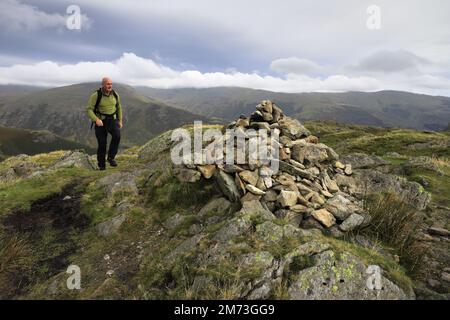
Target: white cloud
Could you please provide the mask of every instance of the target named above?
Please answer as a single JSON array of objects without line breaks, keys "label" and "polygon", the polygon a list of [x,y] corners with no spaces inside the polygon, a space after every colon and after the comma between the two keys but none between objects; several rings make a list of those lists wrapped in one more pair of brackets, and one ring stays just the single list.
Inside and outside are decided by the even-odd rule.
[{"label": "white cloud", "polygon": [[[40,10],[36,7],[28,4],[24,4],[16,0],[2,0],[0,3],[0,29],[7,31],[34,31],[49,28],[54,28],[61,29],[66,27],[67,16],[65,14],[57,13],[50,13]],[[91,21],[85,14],[81,14],[82,29],[87,29],[91,26]]]},{"label": "white cloud", "polygon": [[377,72],[388,73],[410,71],[416,71],[423,66],[427,67],[432,65],[431,61],[421,57],[411,52],[404,50],[397,50],[393,51],[387,50],[380,50],[366,57],[350,68],[354,70],[364,72]]},{"label": "white cloud", "polygon": [[312,74],[316,74],[324,70],[324,68],[313,61],[306,59],[302,59],[295,57],[290,57],[288,58],[284,58],[273,60],[270,65],[270,68],[275,71],[284,74],[306,74],[304,75]]},{"label": "white cloud", "polygon": [[198,87],[231,86],[236,86],[287,92],[316,91],[374,90],[378,89],[378,82],[374,79],[363,77],[350,78],[342,75],[334,75],[324,79],[314,78],[307,76],[290,74],[285,77],[263,76],[256,73],[243,73],[233,69],[228,72],[210,72],[204,73],[194,70],[177,71],[148,59],[143,58],[131,53],[124,53],[118,60],[107,62],[81,62],[74,64],[58,64],[49,60],[32,64],[18,64],[8,67],[0,67],[0,84],[30,84],[50,86],[55,86],[90,81],[97,81],[104,75],[110,75],[115,81],[127,83],[133,85],[144,85],[159,88]]},{"label": "white cloud", "polygon": [[432,75],[421,75],[416,77],[390,76],[382,75],[378,77],[336,74],[330,75],[323,78],[291,73],[281,76],[261,75],[255,72],[245,73],[234,70],[227,72],[201,72],[197,70],[190,70],[178,71],[149,59],[137,56],[133,53],[124,53],[119,59],[112,61],[81,62],[73,64],[60,64],[50,61],[28,64],[17,64],[7,67],[0,67],[0,84],[28,84],[50,86],[58,86],[90,81],[99,81],[103,75],[110,75],[115,82],[162,88],[235,86],[283,92],[300,92],[323,91],[339,92],[344,91],[375,91],[385,89],[402,90],[425,93],[449,95],[449,79]]}]

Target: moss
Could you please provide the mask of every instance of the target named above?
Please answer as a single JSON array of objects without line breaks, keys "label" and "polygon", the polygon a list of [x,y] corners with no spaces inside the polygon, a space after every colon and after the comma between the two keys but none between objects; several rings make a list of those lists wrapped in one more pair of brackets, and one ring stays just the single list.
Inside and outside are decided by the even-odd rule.
[{"label": "moss", "polygon": [[292,262],[289,266],[289,268],[285,276],[287,277],[288,281],[292,278],[292,276],[297,274],[300,271],[310,267],[314,266],[314,258],[310,255],[301,255],[299,256],[295,256],[292,261]]},{"label": "moss", "polygon": [[336,258],[337,260],[342,262],[344,263],[339,266],[341,267],[336,267],[334,264],[331,268],[331,269],[335,275],[335,278],[339,280],[342,279],[347,281],[355,277],[359,277],[362,275],[358,274],[355,274],[354,271],[355,265],[350,260],[347,252],[337,253]]},{"label": "moss", "polygon": [[422,181],[424,178],[428,183],[427,190],[423,189],[423,192],[428,191],[432,194],[431,203],[444,206],[450,206],[450,170],[444,168],[444,175],[441,175],[435,172],[427,170],[417,168],[413,168],[410,176],[408,180],[418,181]]},{"label": "moss", "polygon": [[116,210],[109,207],[110,206],[105,205],[107,196],[104,188],[96,186],[95,182],[90,184],[86,190],[86,192],[83,196],[81,203],[81,209],[89,218],[92,224],[95,225],[115,215]]},{"label": "moss", "polygon": [[252,249],[247,245],[241,245],[246,242],[240,241],[237,236],[236,238],[233,239],[232,243],[234,243],[234,245],[231,245],[228,249],[227,247],[227,252],[234,256],[237,256],[249,253],[253,252],[252,251]]},{"label": "moss", "polygon": [[263,244],[263,249],[269,251],[275,258],[279,259],[283,257],[287,254],[292,251],[302,243],[302,241],[298,238],[292,237],[288,237],[284,236],[281,240],[275,243],[266,244],[268,243]]},{"label": "moss", "polygon": [[202,179],[194,183],[181,182],[175,177],[171,176],[163,186],[154,188],[149,195],[149,201],[151,201],[162,209],[173,209],[180,206],[203,205],[214,195],[216,191],[213,183]]},{"label": "moss", "polygon": [[223,227],[229,222],[227,221],[223,221],[207,226],[205,231],[209,233],[210,235],[211,236],[221,229]]},{"label": "moss", "polygon": [[396,166],[400,166],[404,164],[407,160],[409,158],[405,157],[391,157],[383,156],[382,158],[387,161],[392,165]]}]

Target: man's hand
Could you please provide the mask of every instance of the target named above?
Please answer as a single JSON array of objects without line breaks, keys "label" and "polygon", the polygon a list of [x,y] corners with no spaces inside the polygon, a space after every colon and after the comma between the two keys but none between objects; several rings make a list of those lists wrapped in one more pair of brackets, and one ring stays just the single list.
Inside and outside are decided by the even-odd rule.
[{"label": "man's hand", "polygon": [[101,119],[97,118],[96,121],[95,120],[97,126],[103,126],[103,123]]},{"label": "man's hand", "polygon": [[120,130],[123,126],[123,125],[122,121],[120,121],[118,122],[119,128]]}]

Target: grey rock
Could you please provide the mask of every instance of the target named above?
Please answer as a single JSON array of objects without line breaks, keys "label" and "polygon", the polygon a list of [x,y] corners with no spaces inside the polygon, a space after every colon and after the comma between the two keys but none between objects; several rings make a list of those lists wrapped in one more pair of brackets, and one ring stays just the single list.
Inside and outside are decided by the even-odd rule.
[{"label": "grey rock", "polygon": [[297,161],[305,165],[311,164],[318,165],[323,162],[328,162],[337,160],[339,157],[337,153],[331,148],[321,143],[315,144],[311,143],[301,140],[294,142],[292,149],[292,158]]},{"label": "grey rock", "polygon": [[127,201],[123,201],[116,205],[117,212],[121,213],[125,213],[132,209],[134,206],[133,204]]},{"label": "grey rock", "polygon": [[339,188],[337,182],[329,177],[328,174],[324,173],[323,176],[323,184],[324,186],[329,192],[334,193],[338,192],[339,190]]},{"label": "grey rock", "polygon": [[246,299],[267,299],[272,288],[274,283],[272,280],[272,275],[277,267],[278,266],[273,256],[269,252],[265,251],[259,251],[261,252],[250,253],[243,255],[242,260],[242,267],[244,270],[250,268],[259,270],[259,277],[253,280],[251,286],[250,293],[246,295]]},{"label": "grey rock", "polygon": [[113,197],[115,194],[120,193],[131,195],[138,195],[139,192],[135,180],[136,180],[136,176],[130,173],[122,173],[118,172],[104,177],[97,182],[97,186],[104,188],[106,192],[108,197]]},{"label": "grey rock", "polygon": [[[298,176],[311,180],[315,177],[309,172],[284,161],[278,161],[279,170],[287,173],[294,176]],[[277,160],[273,160],[271,161],[275,161]]]},{"label": "grey rock", "polygon": [[410,157],[403,166],[406,167],[423,169],[436,172],[440,175],[444,175],[444,172],[440,169],[438,165],[433,162],[431,157],[423,156],[420,156],[416,157]]},{"label": "grey rock", "polygon": [[247,186],[246,184],[246,189],[250,192],[256,195],[264,195],[265,193],[264,191],[250,184],[248,184]]},{"label": "grey rock", "polygon": [[274,190],[270,190],[266,191],[266,192],[264,196],[264,200],[268,202],[271,202],[276,201],[278,195],[276,191]]},{"label": "grey rock", "polygon": [[397,158],[401,157],[401,155],[399,153],[395,152],[387,152],[385,155],[386,157]]},{"label": "grey rock", "polygon": [[168,263],[171,263],[175,261],[178,256],[193,249],[200,241],[200,240],[205,236],[201,234],[197,234],[185,240],[166,256],[165,260],[166,259]]},{"label": "grey rock", "polygon": [[364,153],[354,153],[343,156],[340,161],[342,162],[351,164],[351,165],[353,169],[366,168],[372,168],[389,164],[389,162],[385,161],[385,160],[378,156],[372,155],[368,155]]},{"label": "grey rock", "polygon": [[281,207],[289,207],[294,205],[297,203],[298,193],[294,191],[292,191],[282,190],[279,195],[278,194],[277,200]]},{"label": "grey rock", "polygon": [[341,220],[345,220],[348,216],[350,216],[354,209],[352,205],[350,200],[344,197],[340,194],[336,194],[333,198],[331,198],[326,201],[325,208],[334,215],[337,219]]},{"label": "grey rock", "polygon": [[219,198],[215,198],[211,200],[205,205],[202,207],[198,213],[198,216],[201,218],[212,215],[221,216],[225,215],[229,213],[231,209],[231,202],[226,199],[227,198],[221,197]]},{"label": "grey rock", "polygon": [[83,152],[77,151],[70,151],[65,154],[61,159],[54,164],[52,168],[56,169],[61,168],[67,168],[71,167],[91,169],[93,170],[97,168],[96,167],[92,162],[87,154]]},{"label": "grey rock", "polygon": [[163,226],[167,229],[171,230],[175,229],[185,221],[186,217],[178,213],[176,213],[164,221]]},{"label": "grey rock", "polygon": [[345,166],[344,173],[347,175],[351,175],[352,173],[352,168],[351,164],[346,164]]},{"label": "grey rock", "polygon": [[275,217],[272,212],[271,212],[262,206],[261,202],[257,200],[250,200],[252,201],[247,201],[243,203],[242,207],[239,213],[241,216],[254,217],[259,217],[265,220],[271,220],[275,219]]},{"label": "grey rock", "polygon": [[188,234],[194,235],[200,232],[201,232],[202,228],[199,224],[194,224],[190,226],[188,232],[190,233]]},{"label": "grey rock", "polygon": [[291,210],[284,209],[280,209],[275,212],[276,216],[281,219],[284,219],[293,226],[298,227],[299,227],[303,219],[303,214],[301,213],[295,212]]},{"label": "grey rock", "polygon": [[321,223],[311,216],[308,216],[303,219],[300,226],[305,229],[313,229],[324,230],[324,228]]},{"label": "grey rock", "polygon": [[445,282],[450,283],[450,273],[448,272],[442,272],[441,275],[441,279]]},{"label": "grey rock", "polygon": [[260,286],[255,289],[253,289],[249,295],[248,294],[247,299],[252,300],[257,300],[268,299],[269,297],[270,291],[272,290],[272,286],[269,281],[263,282]]},{"label": "grey rock", "polygon": [[140,148],[138,155],[138,158],[142,160],[151,160],[155,158],[165,151],[168,151],[174,142],[171,141],[171,137],[174,130],[169,130],[153,138]]},{"label": "grey rock", "polygon": [[233,173],[240,172],[244,170],[243,168],[237,165],[233,164],[224,164],[223,167],[223,171],[225,171],[227,173]]},{"label": "grey rock", "polygon": [[35,163],[30,161],[21,161],[13,166],[12,167],[16,176],[21,177],[28,177],[36,171],[41,169],[41,167]]},{"label": "grey rock", "polygon": [[266,221],[256,226],[256,236],[260,239],[269,244],[277,243],[281,241],[283,237],[283,228],[280,226],[276,224],[271,221]]},{"label": "grey rock", "polygon": [[8,168],[0,171],[0,183],[6,183],[11,182],[18,178],[13,168]]},{"label": "grey rock", "polygon": [[105,221],[98,224],[96,228],[97,228],[98,233],[102,236],[108,236],[117,232],[121,226],[126,220],[127,216],[126,214],[120,214]]},{"label": "grey rock", "polygon": [[430,193],[424,190],[422,186],[418,183],[409,181],[405,178],[389,174],[382,173],[376,170],[366,169],[358,169],[360,170],[355,170],[353,175],[356,188],[352,192],[361,197],[367,192],[371,192],[392,191],[399,195],[400,198],[416,207],[418,210],[424,210],[431,199]]},{"label": "grey rock", "polygon": [[297,119],[295,119],[291,118],[286,116],[278,120],[280,126],[281,134],[284,135],[293,140],[299,139],[311,135],[310,131],[305,128]]},{"label": "grey rock", "polygon": [[301,163],[292,159],[289,159],[289,163],[296,167],[297,167],[301,169],[305,169],[305,166]]},{"label": "grey rock", "polygon": [[336,221],[333,215],[325,209],[318,209],[320,210],[315,210],[312,212],[312,216],[326,227],[328,228],[335,224],[337,222]]},{"label": "grey rock", "polygon": [[353,213],[344,221],[339,225],[339,227],[342,231],[346,232],[351,231],[359,227],[364,221],[364,217],[356,213]]},{"label": "grey rock", "polygon": [[217,170],[215,173],[216,180],[220,189],[223,193],[230,201],[234,202],[239,200],[240,196],[239,192],[235,183],[235,181],[234,177],[228,174],[221,170]]},{"label": "grey rock", "polygon": [[227,243],[231,239],[242,234],[249,229],[252,225],[250,219],[245,219],[242,217],[236,217],[231,219],[227,224],[217,231],[215,235],[213,236],[212,240],[219,242]]},{"label": "grey rock", "polygon": [[[358,194],[362,195],[361,192],[360,188],[357,184],[357,182],[353,176],[346,176],[342,170],[342,173],[337,173],[334,178],[337,184],[340,188],[348,193],[353,194]],[[341,169],[336,169],[339,170]]]},{"label": "grey rock", "polygon": [[368,288],[366,281],[369,275],[366,273],[367,267],[364,263],[355,256],[345,252],[340,254],[338,259],[336,254],[333,250],[328,250],[314,256],[314,265],[298,272],[296,281],[289,287],[288,292],[291,299],[302,300],[378,300],[382,299],[391,300],[415,299],[415,296],[411,287],[406,292],[381,274],[381,278],[382,290]]},{"label": "grey rock", "polygon": [[248,170],[245,170],[238,173],[241,179],[247,183],[252,184],[250,185],[256,186],[259,177],[257,172]]},{"label": "grey rock", "polygon": [[328,234],[336,238],[342,238],[345,234],[345,232],[341,231],[339,227],[337,225],[333,225],[333,226],[327,229]]}]

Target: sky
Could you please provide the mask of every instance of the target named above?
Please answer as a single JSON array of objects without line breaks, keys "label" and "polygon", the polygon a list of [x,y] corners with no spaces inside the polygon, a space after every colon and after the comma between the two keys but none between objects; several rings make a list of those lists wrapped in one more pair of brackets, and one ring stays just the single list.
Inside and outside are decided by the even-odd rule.
[{"label": "sky", "polygon": [[[0,84],[19,84],[49,86],[59,86],[90,81],[98,81],[104,76],[109,76],[116,82],[160,88],[235,86],[283,92],[328,92],[398,90],[427,94],[450,96],[450,0],[343,0],[337,1],[281,0],[161,0],[141,1],[29,0],[0,0]],[[79,11],[67,10],[76,5]]]}]

